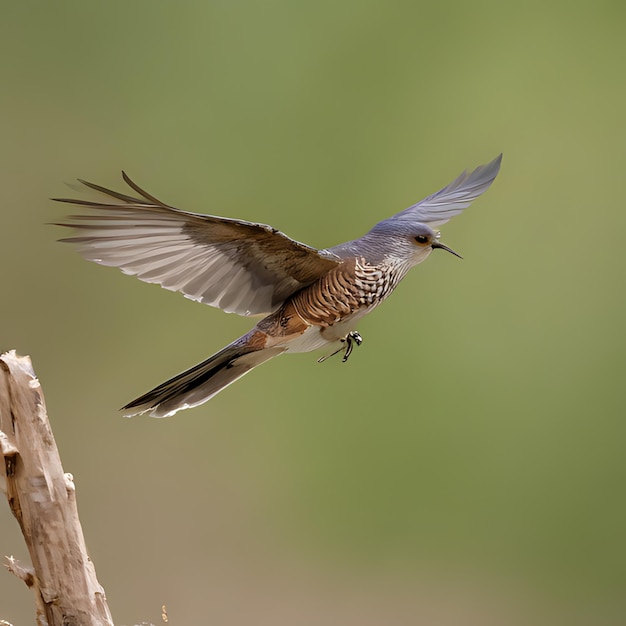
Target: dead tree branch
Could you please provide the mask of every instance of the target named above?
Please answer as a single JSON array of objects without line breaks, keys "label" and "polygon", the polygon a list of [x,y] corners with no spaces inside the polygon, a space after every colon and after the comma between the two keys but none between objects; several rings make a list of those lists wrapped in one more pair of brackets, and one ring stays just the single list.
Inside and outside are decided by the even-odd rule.
[{"label": "dead tree branch", "polygon": [[0,355],[0,451],[3,459],[0,468],[0,489],[6,494],[9,505],[20,526],[32,560],[33,568],[21,566],[10,557],[7,567],[34,591],[37,605],[37,624],[51,626],[113,626],[113,621],[107,605],[104,591],[97,580],[94,566],[88,555],[77,510],[75,489],[72,475],[64,473],[58,451],[48,419],[43,394],[29,357],[19,357],[12,351]]}]

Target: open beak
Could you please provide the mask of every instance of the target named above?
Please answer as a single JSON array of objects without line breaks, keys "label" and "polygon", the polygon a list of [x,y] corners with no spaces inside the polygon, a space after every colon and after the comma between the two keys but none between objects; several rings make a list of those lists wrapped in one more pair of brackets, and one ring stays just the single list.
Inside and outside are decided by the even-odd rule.
[{"label": "open beak", "polygon": [[431,244],[432,249],[439,248],[445,250],[461,259],[463,258],[462,256],[447,246],[443,244],[438,241],[436,241]]}]

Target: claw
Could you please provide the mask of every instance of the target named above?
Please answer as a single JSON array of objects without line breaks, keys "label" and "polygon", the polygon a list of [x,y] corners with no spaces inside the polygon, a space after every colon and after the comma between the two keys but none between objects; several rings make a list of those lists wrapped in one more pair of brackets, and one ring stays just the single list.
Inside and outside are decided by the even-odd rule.
[{"label": "claw", "polygon": [[318,359],[318,363],[322,362],[344,350],[345,352],[342,362],[346,362],[351,354],[355,345],[360,346],[363,342],[362,336],[356,331],[352,331],[339,341],[346,345],[342,345],[335,351]]}]

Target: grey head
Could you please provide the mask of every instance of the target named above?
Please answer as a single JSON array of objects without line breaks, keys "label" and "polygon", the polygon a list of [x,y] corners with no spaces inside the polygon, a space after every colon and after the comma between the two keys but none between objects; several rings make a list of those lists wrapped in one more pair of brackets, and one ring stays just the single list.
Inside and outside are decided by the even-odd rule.
[{"label": "grey head", "polygon": [[329,251],[343,258],[362,254],[370,263],[391,261],[411,267],[425,260],[434,249],[443,249],[459,257],[461,256],[439,241],[438,227],[460,213],[491,186],[499,171],[502,158],[501,154],[489,163],[478,167],[471,172],[465,171],[447,186],[401,212],[380,222],[361,238],[330,248]]}]

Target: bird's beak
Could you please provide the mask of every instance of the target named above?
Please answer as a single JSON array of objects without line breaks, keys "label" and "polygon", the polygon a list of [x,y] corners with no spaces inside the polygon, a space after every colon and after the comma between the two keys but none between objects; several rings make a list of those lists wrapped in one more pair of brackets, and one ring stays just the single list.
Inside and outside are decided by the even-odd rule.
[{"label": "bird's beak", "polygon": [[432,249],[439,248],[445,250],[461,259],[463,258],[462,256],[447,246],[443,244],[438,241],[436,241],[431,244]]}]

